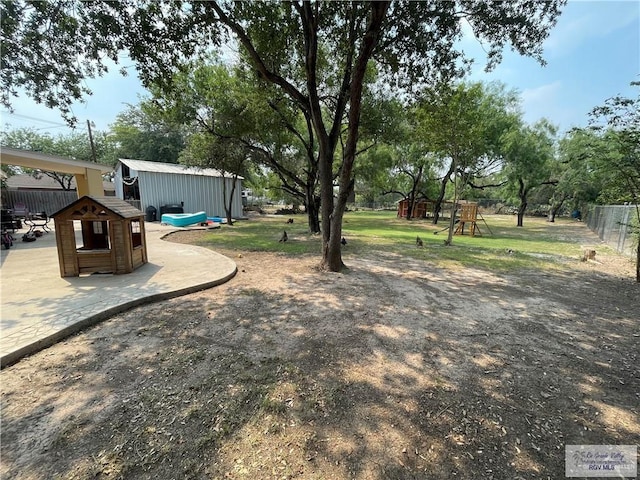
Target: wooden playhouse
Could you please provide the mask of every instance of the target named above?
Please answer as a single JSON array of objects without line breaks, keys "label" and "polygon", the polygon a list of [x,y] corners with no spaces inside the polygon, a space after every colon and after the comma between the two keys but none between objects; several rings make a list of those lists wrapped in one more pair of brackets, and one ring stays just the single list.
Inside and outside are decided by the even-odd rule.
[{"label": "wooden playhouse", "polygon": [[[84,196],[76,201],[52,215],[54,219],[61,277],[70,277],[93,273],[108,273],[121,274],[130,273],[148,261],[144,225],[144,214],[128,203],[115,197],[104,197]],[[80,222],[82,238],[76,238],[75,223]]]},{"label": "wooden playhouse", "polygon": [[[433,216],[433,211],[435,207],[435,202],[433,201],[421,198],[414,202],[410,218],[428,218],[429,216]],[[407,216],[409,205],[409,199],[403,199],[398,202],[397,217],[400,218],[406,218]]]}]

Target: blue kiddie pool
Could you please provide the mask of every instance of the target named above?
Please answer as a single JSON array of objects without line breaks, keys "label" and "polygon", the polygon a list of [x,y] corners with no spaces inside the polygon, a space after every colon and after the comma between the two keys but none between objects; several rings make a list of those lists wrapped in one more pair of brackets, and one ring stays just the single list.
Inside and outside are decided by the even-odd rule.
[{"label": "blue kiddie pool", "polygon": [[182,227],[194,224],[203,223],[207,223],[207,217],[206,212],[203,211],[194,213],[170,214],[163,214],[161,217],[161,223],[167,224],[178,227]]},{"label": "blue kiddie pool", "polygon": [[207,217],[207,221],[208,220],[212,222],[219,223],[227,222],[225,221],[227,220],[220,217]]}]

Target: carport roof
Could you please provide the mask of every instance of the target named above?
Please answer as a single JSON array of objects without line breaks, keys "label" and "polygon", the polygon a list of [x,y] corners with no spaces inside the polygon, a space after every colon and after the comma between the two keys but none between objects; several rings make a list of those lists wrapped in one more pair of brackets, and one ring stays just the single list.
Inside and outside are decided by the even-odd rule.
[{"label": "carport roof", "polygon": [[81,161],[59,156],[46,154],[39,152],[3,147],[0,150],[0,159],[1,163],[6,164],[17,165],[25,167],[70,174],[77,174],[84,175],[88,169],[101,171],[101,173],[108,173],[114,170],[111,166],[91,162]]}]

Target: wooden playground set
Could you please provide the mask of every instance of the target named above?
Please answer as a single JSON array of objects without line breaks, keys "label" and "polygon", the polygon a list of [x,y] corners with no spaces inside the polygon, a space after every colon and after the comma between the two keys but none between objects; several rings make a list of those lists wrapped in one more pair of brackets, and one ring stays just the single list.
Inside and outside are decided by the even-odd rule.
[{"label": "wooden playground set", "polygon": [[455,230],[453,235],[464,235],[465,226],[469,223],[470,234],[471,236],[482,235],[478,223],[478,217],[483,221],[490,235],[492,233],[487,223],[482,216],[478,209],[478,204],[474,202],[459,203],[459,214],[460,216]]},{"label": "wooden playground set", "polygon": [[[461,200],[458,204],[456,224],[454,235],[464,235],[466,227],[471,236],[482,235],[479,225],[479,221],[482,221],[491,235],[492,233],[487,223],[482,215],[479,211],[478,203]],[[414,203],[412,210],[411,218],[428,218],[433,215],[435,207],[435,201],[422,199]],[[398,203],[398,210],[397,217],[406,219],[408,207],[408,200],[404,199]],[[451,205],[450,201],[445,203]]]}]

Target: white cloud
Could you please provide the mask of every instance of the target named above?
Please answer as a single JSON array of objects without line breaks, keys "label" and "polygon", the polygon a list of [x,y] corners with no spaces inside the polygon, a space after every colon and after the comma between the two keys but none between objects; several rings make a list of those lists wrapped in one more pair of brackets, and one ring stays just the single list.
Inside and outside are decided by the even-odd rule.
[{"label": "white cloud", "polygon": [[522,95],[521,94],[524,103],[531,104],[537,103],[543,101],[553,100],[557,95],[562,86],[561,81],[556,81],[554,82],[537,87],[523,90]]},{"label": "white cloud", "polygon": [[533,88],[524,89],[521,93],[522,106],[525,113],[523,118],[529,123],[533,123],[544,117],[555,123],[561,122],[566,115],[561,106],[561,99],[562,81],[555,81],[555,82],[543,85]]},{"label": "white cloud", "polygon": [[610,2],[605,1],[587,2],[571,1],[565,8],[557,23],[544,43],[544,48],[546,53],[553,56],[563,56],[568,54],[590,38],[602,38],[639,20],[640,14],[640,2],[626,2],[622,1]]}]

